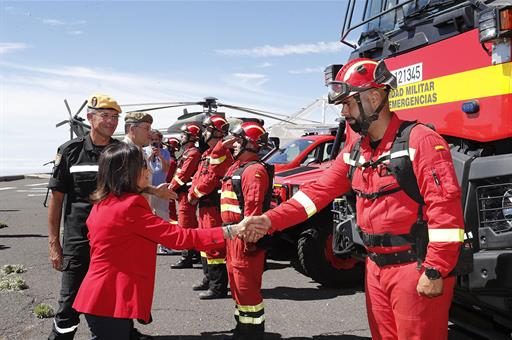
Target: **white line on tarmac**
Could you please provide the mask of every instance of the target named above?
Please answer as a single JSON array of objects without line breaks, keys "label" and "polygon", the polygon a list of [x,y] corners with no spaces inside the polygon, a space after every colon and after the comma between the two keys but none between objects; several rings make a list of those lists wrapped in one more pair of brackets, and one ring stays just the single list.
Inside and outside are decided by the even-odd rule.
[{"label": "white line on tarmac", "polygon": [[37,189],[25,190],[16,190],[16,192],[23,193],[31,193],[42,192],[46,192],[47,189],[45,188],[35,188]]},{"label": "white line on tarmac", "polygon": [[46,194],[27,194],[28,197],[33,197],[46,196]]},{"label": "white line on tarmac", "polygon": [[4,188],[0,188],[0,191],[3,190],[16,189],[16,187],[2,187]]},{"label": "white line on tarmac", "polygon": [[38,186],[47,185],[48,183],[49,182],[44,182],[42,183],[30,184],[24,185],[28,187]]}]

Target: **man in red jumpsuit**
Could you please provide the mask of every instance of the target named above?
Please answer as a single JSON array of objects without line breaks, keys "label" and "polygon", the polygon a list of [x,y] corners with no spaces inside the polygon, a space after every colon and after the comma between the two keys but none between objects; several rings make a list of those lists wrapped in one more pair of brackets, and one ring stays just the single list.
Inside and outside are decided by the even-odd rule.
[{"label": "man in red jumpsuit", "polygon": [[[385,245],[384,236],[410,234],[412,225],[422,216],[428,226],[428,243],[424,262],[416,260],[410,244],[390,246],[366,245],[369,256],[366,261],[366,297],[368,318],[373,339],[447,339],[448,312],[452,300],[455,277],[449,275],[456,264],[464,233],[460,188],[457,181],[448,145],[445,140],[434,131],[424,125],[417,125],[411,131],[408,150],[392,155],[390,149],[402,121],[389,109],[388,94],[397,82],[382,62],[378,63],[369,59],[354,59],[344,66],[331,84],[332,90],[329,95],[332,102],[343,105],[342,114],[353,130],[362,136],[359,159],[351,159],[351,151],[358,138],[352,138],[322,177],[310,185],[305,185],[288,201],[259,217],[249,217],[245,222],[248,227],[270,228],[270,233],[287,228],[305,220],[351,188],[356,192],[357,223],[366,239],[380,238]],[[421,206],[406,194],[386,167],[393,157],[409,157],[420,193],[425,204]],[[351,182],[347,176],[351,167],[355,167]]]},{"label": "man in red jumpsuit", "polygon": [[[220,197],[219,190],[221,186],[221,180],[228,168],[232,164],[233,159],[230,153],[226,154],[221,157],[214,157],[211,155],[214,147],[228,132],[229,125],[225,118],[219,115],[214,115],[206,118],[203,122],[203,138],[210,148],[203,153],[198,169],[193,178],[191,187],[188,194],[188,199],[191,204],[198,203],[199,211],[198,215],[200,228],[208,228],[220,226],[222,222],[220,214]],[[193,290],[202,290],[206,289],[206,291],[199,294],[200,299],[214,299],[227,297],[227,274],[225,260],[225,247],[220,249],[211,251],[205,253],[201,253],[202,257],[203,269],[205,276],[200,284],[194,286]]]},{"label": "man in red jumpsuit", "polygon": [[[200,126],[194,123],[183,124],[181,131],[181,144],[183,151],[177,162],[177,168],[170,182],[173,189],[178,195],[178,216],[177,220],[179,225],[184,228],[197,228],[196,204],[190,204],[188,200],[188,191],[192,177],[197,170],[201,156],[201,151],[194,145],[199,139],[201,131]],[[170,266],[175,269],[192,268],[195,250],[186,250],[182,252],[182,258],[176,263]]]},{"label": "man in red jumpsuit", "polygon": [[[261,215],[264,210],[265,199],[270,190],[269,185],[270,179],[265,167],[259,160],[258,152],[261,146],[266,144],[268,135],[262,126],[255,122],[246,122],[235,127],[230,133],[235,137],[216,145],[211,156],[221,157],[230,153],[229,148],[233,146],[235,161],[228,169],[223,179],[221,194],[221,214],[223,225],[240,223],[244,216]],[[230,287],[232,296],[236,303],[235,312],[236,327],[232,339],[249,340],[261,340],[264,336],[264,307],[261,292],[262,277],[264,269],[265,251],[252,243],[248,243],[238,237],[226,243],[227,253],[226,260]]]},{"label": "man in red jumpsuit", "polygon": [[[180,148],[180,142],[178,138],[174,137],[170,137],[167,141],[167,148],[170,154],[169,169],[166,178],[166,183],[171,183],[177,168],[177,160],[175,154]],[[177,224],[178,219],[176,209],[176,200],[169,200],[169,219],[170,223],[176,222]]]}]

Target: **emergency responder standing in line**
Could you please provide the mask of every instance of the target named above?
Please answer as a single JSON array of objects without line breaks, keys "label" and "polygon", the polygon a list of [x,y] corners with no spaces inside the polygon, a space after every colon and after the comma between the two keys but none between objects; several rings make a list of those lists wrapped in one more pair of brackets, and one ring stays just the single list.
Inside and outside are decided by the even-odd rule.
[{"label": "emergency responder standing in line", "polygon": [[[178,195],[178,225],[184,228],[198,228],[197,213],[197,204],[191,204],[188,200],[188,190],[191,184],[192,176],[196,173],[201,157],[201,152],[195,145],[199,138],[201,133],[201,129],[199,125],[194,123],[183,124],[181,131],[181,144],[183,151],[177,162],[177,168],[171,182],[171,187]],[[175,269],[192,268],[194,259],[200,256],[194,249],[182,251],[182,258],[176,263],[170,266]]]},{"label": "emergency responder standing in line", "polygon": [[[225,118],[219,115],[213,115],[204,119],[203,124],[203,137],[205,142],[210,147],[203,154],[197,171],[193,178],[191,187],[188,194],[188,199],[191,204],[196,204],[198,201],[199,213],[199,228],[209,228],[220,225],[222,222],[220,214],[220,197],[219,190],[221,186],[221,180],[228,168],[234,162],[231,153],[218,158],[212,156],[211,154],[214,147],[228,133],[229,125]],[[201,253],[201,259],[205,276],[201,282],[193,287],[194,290],[207,290],[199,294],[200,299],[213,299],[226,297],[227,293],[227,285],[228,281],[225,260],[225,247],[220,249],[210,251],[205,253]]]},{"label": "emergency responder standing in line", "polygon": [[[261,147],[267,144],[268,135],[262,126],[255,122],[244,122],[231,130],[232,138],[216,145],[211,155],[230,154],[229,148],[234,147],[235,162],[231,165],[223,179],[221,194],[221,217],[224,225],[236,224],[240,222],[244,216],[260,215],[269,208],[272,180],[265,166],[259,159],[258,152]],[[231,293],[236,303],[235,314],[236,325],[232,339],[243,340],[262,340],[264,336],[264,326],[265,320],[263,300],[261,293],[262,276],[264,271],[265,251],[252,243],[246,242],[240,238],[235,238],[226,242],[226,262]]]},{"label": "emergency responder standing in line", "polygon": [[[405,340],[426,339],[447,339],[448,313],[451,302],[456,276],[449,276],[457,262],[464,231],[460,191],[453,165],[449,147],[444,139],[433,130],[421,124],[415,126],[410,133],[408,147],[398,152],[392,152],[391,148],[402,132],[403,122],[390,110],[388,101],[389,91],[396,86],[396,79],[387,69],[384,62],[377,63],[369,59],[354,59],[340,69],[331,85],[330,102],[343,105],[342,113],[353,130],[362,136],[360,143],[356,137],[347,144],[332,165],[321,178],[309,185],[305,185],[288,201],[259,217],[249,217],[244,222],[249,229],[256,226],[269,228],[270,233],[302,222],[323,208],[335,198],[345,193],[352,187],[356,194],[357,223],[368,252],[366,263],[366,297],[368,318],[373,339],[401,339]],[[409,159],[415,178],[407,187],[400,186],[394,175],[389,171],[391,163],[402,157]],[[411,188],[415,188],[424,204],[418,203],[409,194]],[[359,143],[359,152],[353,152]],[[420,250],[422,241],[426,247]]]},{"label": "emergency responder standing in line", "polygon": [[[166,176],[166,182],[171,183],[177,168],[177,163],[176,152],[180,149],[181,145],[180,140],[175,137],[169,137],[166,145],[170,155],[169,165],[169,169]],[[169,213],[169,220],[171,223],[179,221],[178,220],[176,206],[176,200],[170,200],[168,205]]]},{"label": "emergency responder standing in line", "polygon": [[[111,138],[117,126],[121,110],[117,102],[108,95],[100,94],[93,94],[87,102],[87,118],[91,127],[90,133],[84,136],[76,138],[65,143],[58,148],[52,176],[49,181],[48,187],[52,192],[49,203],[48,212],[49,256],[53,268],[62,272],[61,287],[59,301],[59,307],[54,319],[53,326],[49,339],[73,339],[79,323],[79,313],[72,308],[78,290],[88,270],[90,259],[90,249],[87,231],[86,221],[92,206],[88,196],[96,189],[96,177],[98,169],[98,160],[101,152],[107,145],[119,142]],[[64,210],[64,233],[61,247],[60,238],[60,222]]]}]

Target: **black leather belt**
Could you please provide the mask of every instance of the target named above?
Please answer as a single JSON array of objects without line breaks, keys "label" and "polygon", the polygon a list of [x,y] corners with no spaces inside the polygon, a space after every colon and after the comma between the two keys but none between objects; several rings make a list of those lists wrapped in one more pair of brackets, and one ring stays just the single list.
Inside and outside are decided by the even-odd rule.
[{"label": "black leather belt", "polygon": [[408,263],[417,261],[417,256],[414,251],[411,249],[409,250],[391,253],[381,254],[372,252],[368,252],[368,258],[374,262],[380,267],[386,266],[387,265]]}]

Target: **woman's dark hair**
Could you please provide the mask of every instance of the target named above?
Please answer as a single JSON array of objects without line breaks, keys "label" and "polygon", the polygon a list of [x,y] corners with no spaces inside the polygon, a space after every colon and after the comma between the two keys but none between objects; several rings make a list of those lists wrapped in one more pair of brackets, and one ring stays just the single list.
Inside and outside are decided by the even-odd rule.
[{"label": "woman's dark hair", "polygon": [[144,165],[145,159],[140,148],[134,145],[130,145],[123,142],[108,145],[103,151],[99,159],[99,163],[97,183],[97,189],[90,196],[91,200],[96,203],[102,200],[111,193],[118,197],[126,193],[138,193],[142,189],[137,187],[138,179]]}]

